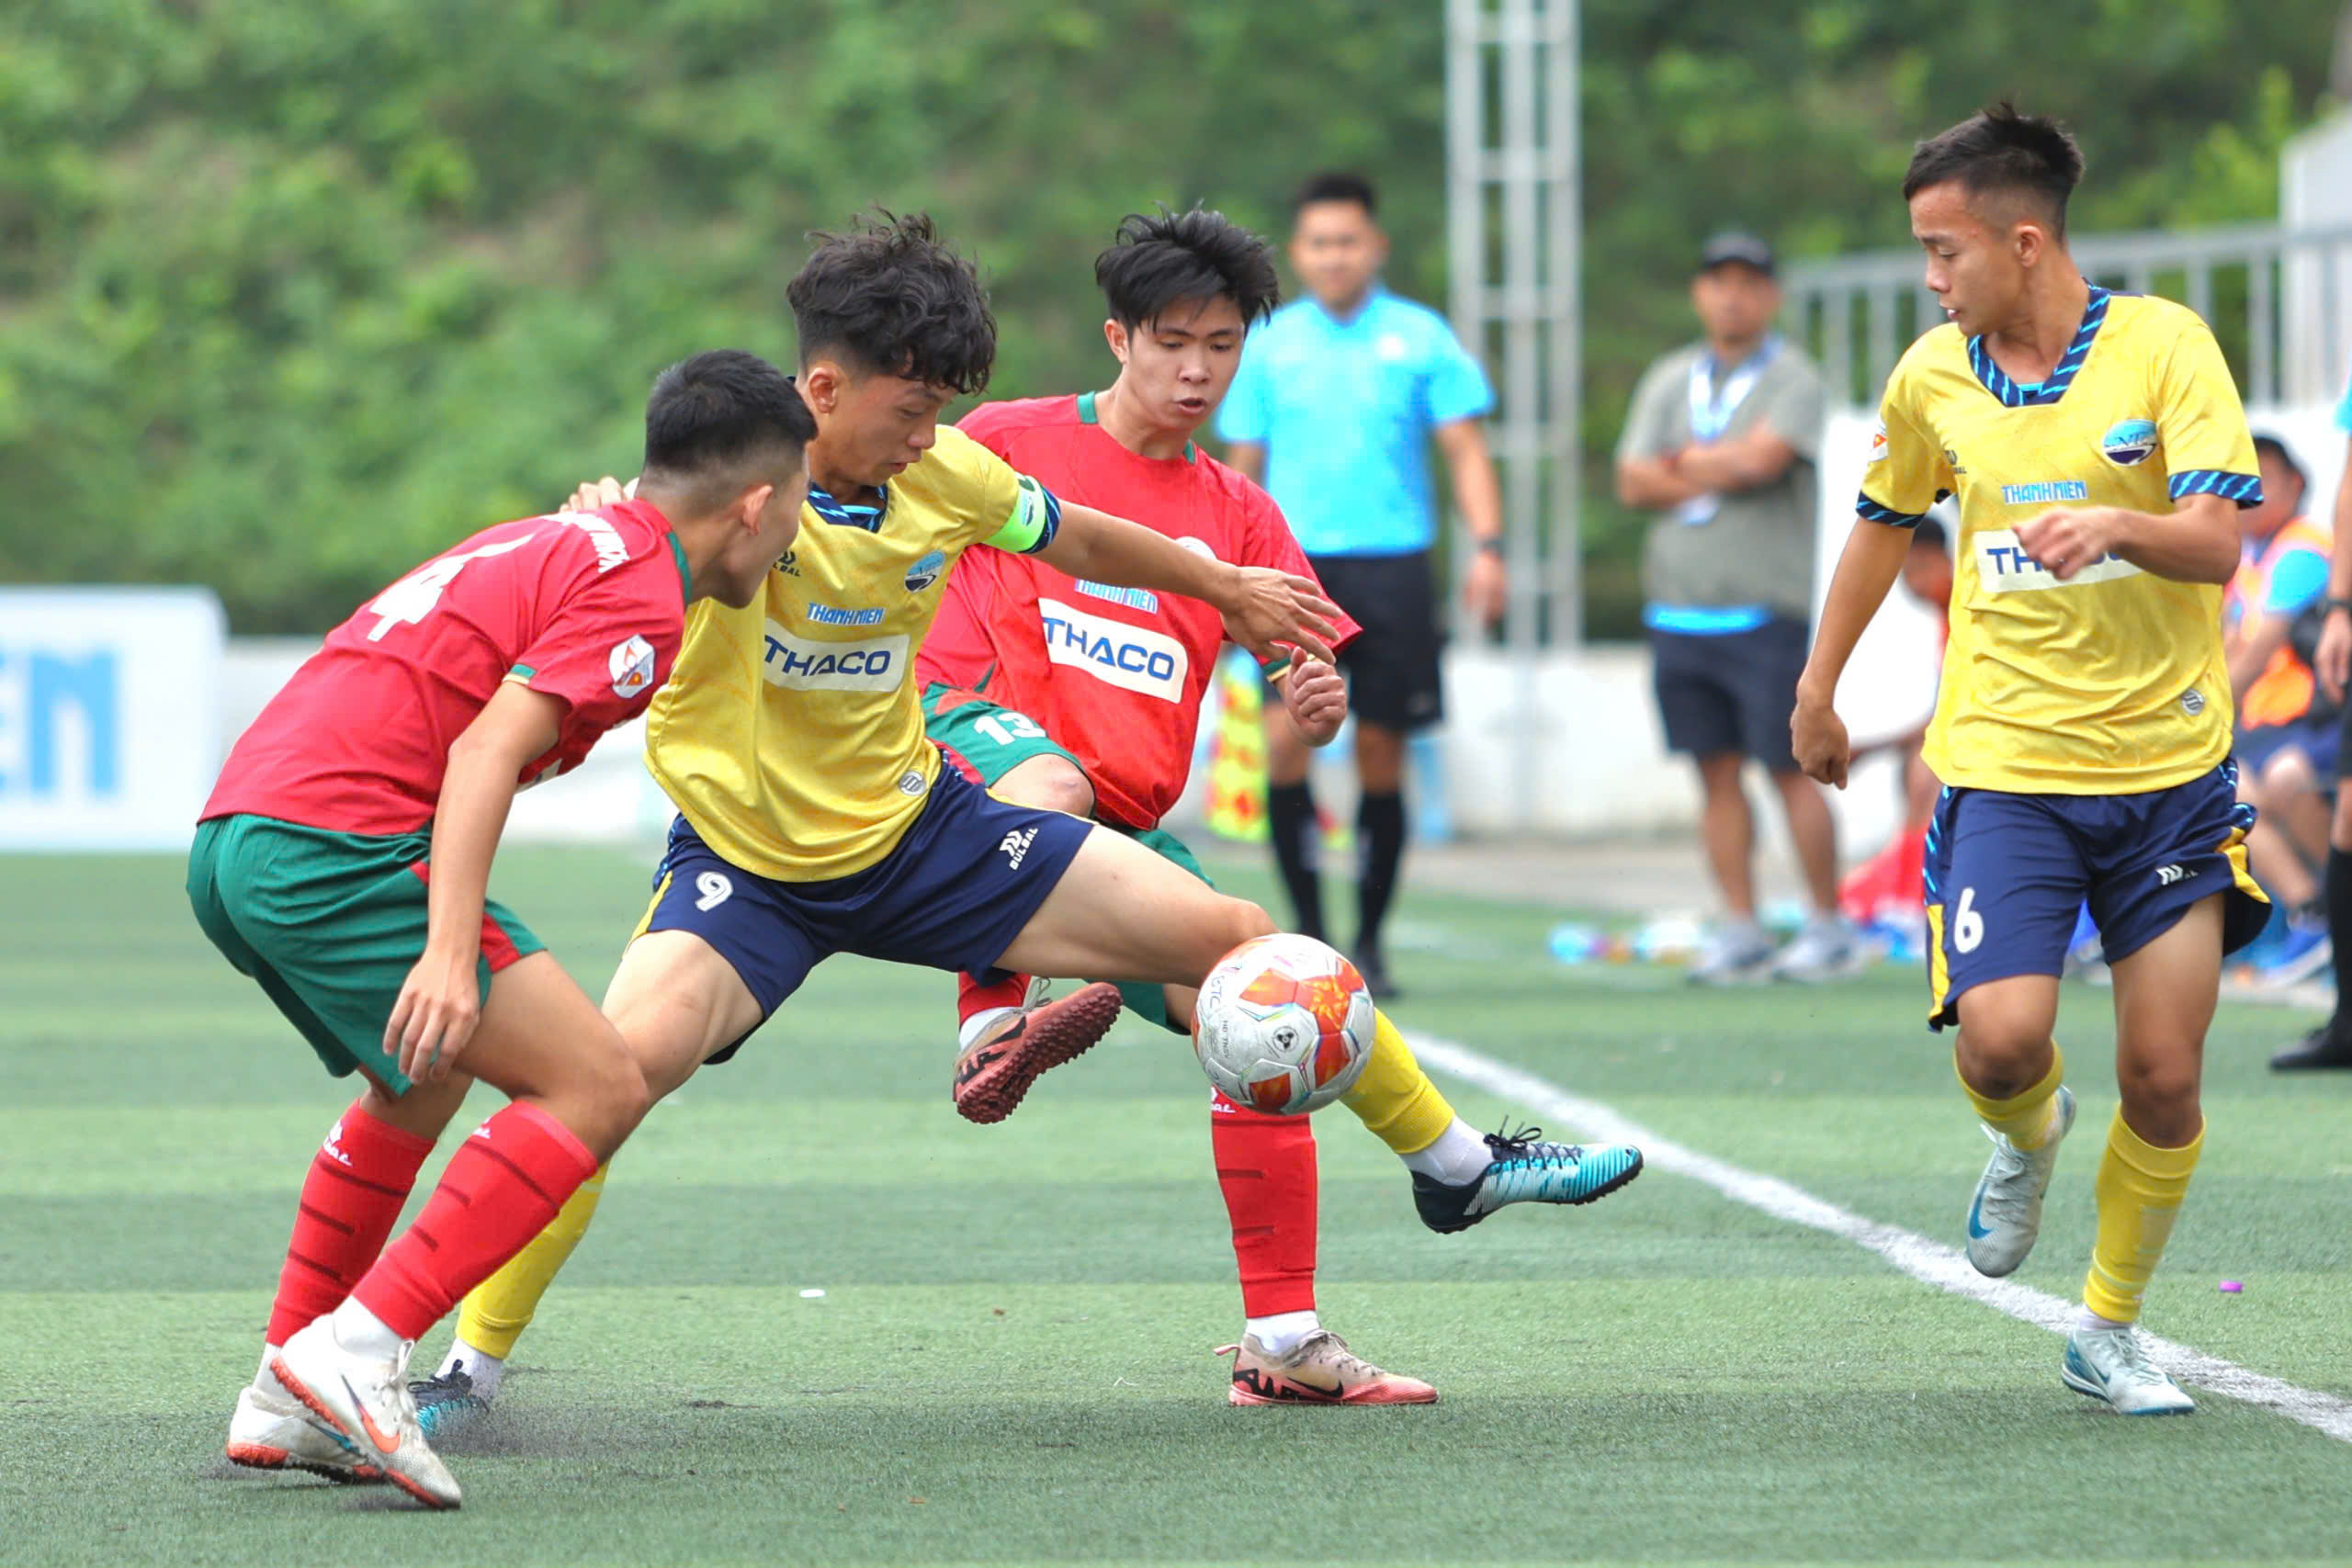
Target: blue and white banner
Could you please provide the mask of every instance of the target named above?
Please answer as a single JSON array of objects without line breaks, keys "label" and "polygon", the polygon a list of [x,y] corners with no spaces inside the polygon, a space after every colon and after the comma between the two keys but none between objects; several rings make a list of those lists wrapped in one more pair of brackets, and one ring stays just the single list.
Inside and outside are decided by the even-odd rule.
[{"label": "blue and white banner", "polygon": [[220,604],[210,591],[199,588],[0,588],[0,850],[93,851],[185,849],[192,838],[196,817],[216,776],[221,755],[220,694],[226,624]]}]

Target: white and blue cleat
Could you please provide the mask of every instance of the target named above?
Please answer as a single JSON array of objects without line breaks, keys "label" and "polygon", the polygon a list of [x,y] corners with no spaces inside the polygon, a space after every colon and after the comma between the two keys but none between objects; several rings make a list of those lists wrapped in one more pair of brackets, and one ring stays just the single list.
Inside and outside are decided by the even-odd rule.
[{"label": "white and blue cleat", "polygon": [[2058,1126],[2039,1149],[2019,1150],[2009,1139],[1988,1127],[1983,1129],[1996,1148],[1976,1188],[1967,1217],[1967,1258],[1979,1273],[1990,1278],[2004,1278],[2016,1270],[2029,1255],[2037,1239],[2044,1197],[2053,1171],[2059,1147],[2074,1122],[2076,1108],[2072,1091],[2062,1085],[2055,1092]]},{"label": "white and blue cleat", "polygon": [[1640,1149],[1622,1145],[1578,1145],[1540,1141],[1541,1128],[1527,1127],[1515,1134],[1498,1133],[1485,1136],[1492,1158],[1483,1173],[1472,1181],[1453,1185],[1417,1172],[1412,1179],[1416,1205],[1422,1221],[1432,1230],[1447,1235],[1467,1229],[1503,1206],[1529,1201],[1570,1205],[1590,1203],[1621,1189],[1639,1175],[1644,1162]]},{"label": "white and blue cleat", "polygon": [[2074,1328],[2069,1334],[2061,1370],[2064,1384],[2076,1392],[2106,1401],[2117,1413],[2128,1416],[2187,1415],[2195,1412],[2195,1402],[2166,1374],[2154,1366],[2135,1328],[2125,1325],[2109,1329]]},{"label": "white and blue cleat", "polygon": [[410,1393],[417,1411],[418,1422],[428,1441],[445,1438],[475,1425],[489,1410],[489,1402],[475,1393],[473,1378],[460,1367],[439,1372],[430,1378],[410,1382]]}]

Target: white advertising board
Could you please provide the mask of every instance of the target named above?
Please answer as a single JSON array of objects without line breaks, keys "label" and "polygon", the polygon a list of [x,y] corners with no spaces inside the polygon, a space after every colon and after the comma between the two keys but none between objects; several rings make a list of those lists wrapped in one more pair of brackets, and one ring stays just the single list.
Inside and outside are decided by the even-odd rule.
[{"label": "white advertising board", "polygon": [[226,622],[216,596],[202,588],[0,588],[0,850],[95,851],[185,849],[221,756],[220,681]]}]

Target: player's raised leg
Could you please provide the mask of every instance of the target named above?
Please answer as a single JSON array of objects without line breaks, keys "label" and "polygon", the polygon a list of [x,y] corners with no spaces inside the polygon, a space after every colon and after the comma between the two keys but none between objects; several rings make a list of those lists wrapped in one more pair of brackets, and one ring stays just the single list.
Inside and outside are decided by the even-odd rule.
[{"label": "player's raised leg", "polygon": [[[1111,974],[1175,985],[1196,985],[1234,945],[1274,929],[1261,908],[1222,894],[1143,846],[1097,826],[1060,881],[1000,962],[1002,967],[1044,974]],[[1345,1103],[1414,1172],[1416,1202],[1425,1223],[1442,1233],[1465,1229],[1504,1205],[1522,1201],[1581,1204],[1615,1191],[1640,1173],[1640,1152],[1625,1145],[1583,1146],[1539,1140],[1538,1130],[1482,1135],[1454,1114],[1385,1014],[1376,1014],[1374,1051]]]},{"label": "player's raised leg", "polygon": [[1954,1044],[1955,1072],[1994,1147],[1967,1213],[1967,1254],[1973,1267],[1987,1277],[2006,1277],[2022,1264],[2037,1239],[2044,1200],[2060,1146],[2075,1118],[2075,1097],[2064,1085],[2063,1058],[2052,1036],[2058,1006],[2057,977],[2028,974],[1973,986],[1957,1003],[1962,1026]]},{"label": "player's raised leg", "polygon": [[2114,964],[2120,1104],[2097,1176],[2098,1230],[2080,1315],[2069,1337],[2061,1375],[2068,1385],[2130,1415],[2186,1414],[2194,1402],[2150,1361],[2135,1328],[2146,1289],[2165,1249],[2201,1150],[2203,1124],[2199,1089],[2203,1040],[2215,1011],[2222,953],[2223,897],[2216,894],[2196,904],[2171,930]]},{"label": "player's raised leg", "polygon": [[1953,1051],[1955,1072],[1994,1149],[1967,1209],[1966,1248],[1973,1266],[1989,1277],[2006,1276],[2023,1263],[2038,1235],[2042,1202],[2075,1109],[2053,1036],[2059,981],[2077,911],[2090,889],[2090,871],[2075,835],[2055,808],[2038,797],[1973,790],[1944,792],[1931,821],[1925,874],[1928,904],[1930,1026],[1960,1026]]}]

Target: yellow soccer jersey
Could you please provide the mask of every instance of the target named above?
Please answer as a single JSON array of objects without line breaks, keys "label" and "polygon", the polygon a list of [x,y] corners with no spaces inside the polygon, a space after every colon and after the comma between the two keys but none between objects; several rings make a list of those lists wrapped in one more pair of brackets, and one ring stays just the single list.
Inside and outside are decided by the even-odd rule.
[{"label": "yellow soccer jersey", "polygon": [[934,447],[888,484],[881,509],[844,506],[813,491],[794,547],[769,574],[761,599],[740,611],[707,598],[693,607],[673,673],[649,710],[646,753],[651,773],[704,840],[729,863],[772,880],[808,882],[848,876],[885,859],[924,805],[943,761],[926,733],[913,681],[914,653],[932,625],[950,568],[967,547],[982,541],[1034,550],[1049,542],[1059,511],[1052,497],[961,431],[941,426]]},{"label": "yellow soccer jersey", "polygon": [[1947,323],[1918,339],[1892,375],[1858,505],[1864,519],[1909,526],[1946,492],[1957,495],[1961,516],[1949,648],[1924,758],[1950,786],[2069,795],[2140,793],[2181,784],[2218,765],[2231,752],[2232,705],[2221,636],[2222,585],[2172,582],[2112,556],[2062,582],[2022,554],[2014,529],[2052,505],[2113,505],[2163,514],[2181,497],[2211,491],[2251,507],[2261,499],[2256,457],[2233,378],[2209,330],[2194,313],[2170,301],[2094,289],[2077,334],[2047,382],[2021,388],[1999,369],[1983,344]]}]

